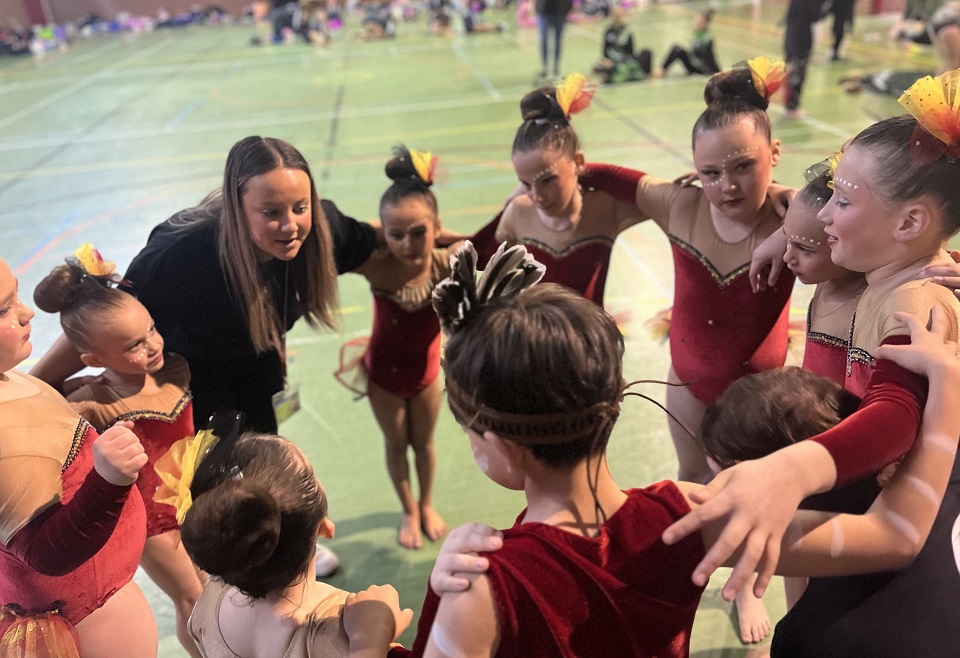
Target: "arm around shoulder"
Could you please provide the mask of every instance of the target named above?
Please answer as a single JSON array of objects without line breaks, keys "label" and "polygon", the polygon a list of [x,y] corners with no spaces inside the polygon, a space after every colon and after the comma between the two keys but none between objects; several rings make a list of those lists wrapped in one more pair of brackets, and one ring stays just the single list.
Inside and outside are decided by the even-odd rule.
[{"label": "arm around shoulder", "polygon": [[58,389],[66,379],[85,367],[80,358],[80,354],[62,333],[48,351],[41,357],[36,365],[30,370],[30,374]]}]

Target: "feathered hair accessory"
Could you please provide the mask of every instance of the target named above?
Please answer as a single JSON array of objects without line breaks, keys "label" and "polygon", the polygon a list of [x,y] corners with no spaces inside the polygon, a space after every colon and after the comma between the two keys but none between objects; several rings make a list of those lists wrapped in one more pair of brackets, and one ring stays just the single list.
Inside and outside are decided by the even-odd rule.
[{"label": "feathered hair accessory", "polygon": [[804,177],[807,183],[810,183],[825,175],[827,176],[826,186],[830,189],[834,189],[834,184],[833,179],[842,154],[841,152],[835,152],[826,159],[807,168],[804,172]]},{"label": "feathered hair accessory", "polygon": [[127,283],[120,275],[116,274],[114,262],[104,260],[99,251],[89,243],[84,243],[71,255],[66,258],[65,262],[71,266],[79,269],[86,276],[97,280],[105,285],[126,285]]},{"label": "feathered hair accessory", "polygon": [[567,76],[556,89],[556,96],[557,102],[566,118],[581,111],[589,106],[596,89],[594,85],[588,86],[585,76],[579,73],[572,73]]},{"label": "feathered hair accessory", "polygon": [[786,76],[786,71],[783,59],[760,56],[747,61],[746,65],[750,69],[754,87],[759,94],[768,101],[772,98],[773,94],[781,88]]},{"label": "feathered hair accessory", "polygon": [[409,152],[414,169],[423,182],[429,185],[433,185],[433,178],[438,159],[429,151],[425,152],[410,148]]},{"label": "feathered hair accessory", "polygon": [[946,72],[935,78],[926,76],[918,80],[900,96],[899,103],[919,122],[911,138],[911,164],[929,164],[944,155],[953,159],[960,159],[960,69]]},{"label": "feathered hair accessory", "polygon": [[506,243],[502,243],[477,282],[477,253],[471,241],[467,241],[451,258],[451,274],[437,285],[432,294],[433,304],[445,333],[452,334],[459,330],[481,311],[485,305],[497,298],[515,296],[541,280],[546,270],[545,266],[537,261],[528,253],[523,245],[515,245],[507,248]]}]

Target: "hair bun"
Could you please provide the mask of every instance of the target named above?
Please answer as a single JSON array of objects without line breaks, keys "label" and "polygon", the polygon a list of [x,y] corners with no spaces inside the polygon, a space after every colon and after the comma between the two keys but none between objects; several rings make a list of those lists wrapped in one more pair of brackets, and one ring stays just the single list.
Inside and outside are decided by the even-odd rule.
[{"label": "hair bun", "polygon": [[556,87],[546,86],[528,93],[521,100],[520,104],[521,116],[524,121],[534,121],[538,120],[551,121],[569,121],[567,117],[557,100]]},{"label": "hair bun", "polygon": [[83,273],[80,269],[68,264],[62,264],[55,267],[51,273],[42,279],[35,289],[33,297],[36,306],[46,313],[59,313],[70,308],[79,299]]},{"label": "hair bun", "polygon": [[254,596],[263,596],[266,592],[259,592],[254,584],[261,579],[248,579],[247,574],[270,560],[278,545],[281,529],[281,511],[274,497],[262,487],[246,482],[241,478],[227,480],[198,497],[187,514],[181,529],[182,540],[191,558],[201,569]]},{"label": "hair bun", "polygon": [[752,70],[748,66],[729,69],[712,75],[708,80],[704,90],[704,99],[708,105],[739,100],[759,109],[766,110],[769,105],[769,98],[756,87]]},{"label": "hair bun", "polygon": [[394,157],[388,161],[385,167],[385,172],[388,178],[396,184],[413,183],[428,188],[433,185],[433,176],[437,160],[430,152],[411,150],[401,144],[393,149]]}]

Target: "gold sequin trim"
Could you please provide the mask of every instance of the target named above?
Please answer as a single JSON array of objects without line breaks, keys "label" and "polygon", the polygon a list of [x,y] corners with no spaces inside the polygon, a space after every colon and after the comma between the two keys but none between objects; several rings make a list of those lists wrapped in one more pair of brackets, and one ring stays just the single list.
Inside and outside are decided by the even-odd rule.
[{"label": "gold sequin trim", "polygon": [[135,410],[123,413],[111,421],[108,425],[113,425],[118,422],[125,421],[135,421],[144,419],[149,420],[159,420],[165,422],[171,423],[176,421],[192,398],[191,392],[187,391],[179,400],[171,412],[167,413],[154,410]]},{"label": "gold sequin trim", "polygon": [[852,375],[852,368],[854,361],[863,364],[872,368],[876,366],[876,361],[869,352],[861,348],[852,347],[854,329],[856,318],[856,312],[851,319],[849,333],[849,346],[847,354],[847,363],[846,374],[848,377]]},{"label": "gold sequin trim", "polygon": [[83,445],[85,435],[90,426],[86,420],[81,418],[75,430],[70,451],[69,452],[60,473],[64,473],[77,457]]},{"label": "gold sequin trim", "polygon": [[397,292],[371,286],[372,294],[392,300],[405,311],[411,313],[419,310],[432,303],[432,292],[438,283],[449,275],[449,263],[447,258],[439,259],[434,256],[431,268],[431,275],[425,280],[416,284],[406,284]]},{"label": "gold sequin trim", "polygon": [[716,268],[701,252],[691,245],[680,239],[672,235],[668,236],[670,242],[682,250],[696,258],[704,267],[715,281],[720,289],[728,286],[736,279],[743,274],[749,271],[750,263],[746,263],[736,268],[726,275],[721,274]]},{"label": "gold sequin trim", "polygon": [[604,236],[596,236],[575,241],[563,249],[559,251],[540,241],[532,238],[525,238],[520,240],[520,244],[535,247],[547,253],[556,259],[560,259],[568,257],[572,252],[582,247],[597,243],[608,245],[612,250],[614,240]]}]

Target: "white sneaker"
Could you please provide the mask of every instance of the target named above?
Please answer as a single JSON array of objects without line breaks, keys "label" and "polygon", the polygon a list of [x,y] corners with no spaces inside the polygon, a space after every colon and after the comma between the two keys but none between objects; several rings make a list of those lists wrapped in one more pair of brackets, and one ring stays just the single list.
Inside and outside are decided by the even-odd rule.
[{"label": "white sneaker", "polygon": [[329,548],[323,544],[318,543],[316,547],[315,570],[315,575],[317,579],[328,577],[335,573],[338,569],[340,565],[340,560],[336,554]]}]

